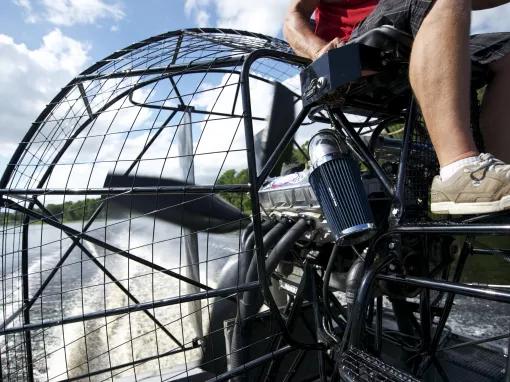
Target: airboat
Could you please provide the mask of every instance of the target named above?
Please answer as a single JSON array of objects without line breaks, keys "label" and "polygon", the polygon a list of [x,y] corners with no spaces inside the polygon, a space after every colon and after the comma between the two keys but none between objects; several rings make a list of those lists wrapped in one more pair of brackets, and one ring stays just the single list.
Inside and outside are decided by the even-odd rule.
[{"label": "airboat", "polygon": [[[504,286],[510,255],[508,213],[458,217],[429,214],[429,186],[438,168],[435,155],[406,78],[411,37],[385,25],[311,62],[294,55],[284,41],[258,34],[226,29],[187,29],[155,36],[122,49],[91,66],[62,89],[37,118],[17,148],[0,182],[2,209],[0,281],[0,381],[510,381],[508,350],[510,291]],[[477,91],[484,86],[487,74],[475,67],[473,83],[473,115],[477,117]],[[474,270],[491,265],[488,275]],[[477,118],[473,118],[473,132],[478,133]]]}]

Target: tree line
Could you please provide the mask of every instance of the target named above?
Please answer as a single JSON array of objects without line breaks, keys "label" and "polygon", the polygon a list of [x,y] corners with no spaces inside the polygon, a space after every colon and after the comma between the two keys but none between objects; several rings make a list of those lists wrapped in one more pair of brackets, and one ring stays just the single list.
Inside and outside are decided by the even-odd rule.
[{"label": "tree line", "polygon": [[[102,198],[92,198],[76,201],[66,201],[62,203],[44,205],[46,211],[42,211],[39,207],[34,206],[33,210],[38,213],[51,216],[59,221],[66,221],[64,222],[75,221],[88,220],[99,206],[102,202]],[[20,224],[23,222],[24,214],[17,212],[9,212],[9,209],[6,209],[2,212],[0,212],[0,218],[4,225],[11,224]]]}]

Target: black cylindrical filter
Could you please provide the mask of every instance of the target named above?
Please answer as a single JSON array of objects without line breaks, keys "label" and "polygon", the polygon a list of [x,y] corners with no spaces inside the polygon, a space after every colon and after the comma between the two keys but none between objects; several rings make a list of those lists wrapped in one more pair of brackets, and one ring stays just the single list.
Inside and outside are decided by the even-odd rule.
[{"label": "black cylindrical filter", "polygon": [[341,241],[345,244],[353,244],[366,240],[375,233],[375,226],[373,217],[362,181],[359,166],[349,151],[340,141],[334,130],[322,130],[311,139],[309,146],[309,152],[313,170],[310,175],[309,180],[329,226],[337,242]]}]

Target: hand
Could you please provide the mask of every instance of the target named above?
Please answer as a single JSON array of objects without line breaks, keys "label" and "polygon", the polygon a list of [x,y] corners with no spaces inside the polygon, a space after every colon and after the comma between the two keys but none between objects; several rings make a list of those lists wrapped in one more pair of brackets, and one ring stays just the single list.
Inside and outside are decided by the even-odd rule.
[{"label": "hand", "polygon": [[327,43],[314,53],[312,59],[315,60],[322,56],[322,55],[330,50],[331,50],[342,46],[346,44],[341,40],[338,38],[336,38]]}]

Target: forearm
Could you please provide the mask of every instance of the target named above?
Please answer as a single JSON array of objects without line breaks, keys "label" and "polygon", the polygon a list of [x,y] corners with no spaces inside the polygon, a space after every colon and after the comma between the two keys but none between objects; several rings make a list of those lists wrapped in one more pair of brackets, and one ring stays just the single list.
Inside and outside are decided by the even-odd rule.
[{"label": "forearm", "polygon": [[510,3],[510,0],[473,0],[473,10],[480,10],[492,8],[508,3]]},{"label": "forearm", "polygon": [[284,26],[284,34],[292,49],[299,55],[314,60],[317,54],[327,43],[327,42],[315,35],[311,27],[309,20],[304,13],[292,8],[287,15]]}]

